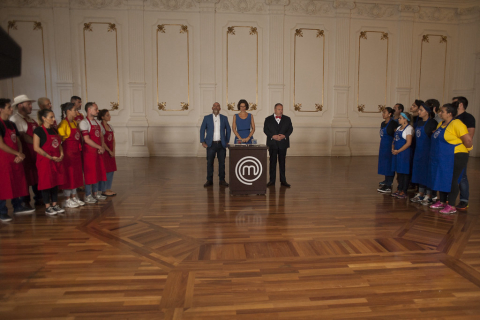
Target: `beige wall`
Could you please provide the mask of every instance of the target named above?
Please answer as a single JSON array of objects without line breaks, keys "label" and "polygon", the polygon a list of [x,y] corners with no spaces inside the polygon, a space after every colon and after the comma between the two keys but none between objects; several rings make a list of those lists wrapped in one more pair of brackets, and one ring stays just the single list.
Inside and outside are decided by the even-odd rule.
[{"label": "beige wall", "polygon": [[[58,117],[60,104],[67,101],[71,95],[80,95],[84,101],[96,101],[101,108],[119,107],[112,112],[119,154],[130,156],[203,156],[204,152],[199,143],[199,129],[203,116],[210,113],[213,102],[219,101],[230,122],[236,111],[227,109],[243,97],[255,105],[256,138],[264,142],[263,119],[273,112],[275,102],[282,102],[294,125],[290,155],[324,156],[373,155],[378,152],[380,116],[379,106],[393,106],[397,101],[409,107],[415,98],[449,101],[453,95],[465,95],[470,101],[469,111],[480,120],[480,1],[420,1],[405,6],[405,1],[383,0],[374,1],[246,0],[34,0],[23,1],[5,0],[0,3],[0,19],[2,26],[23,47],[23,69],[21,77],[0,82],[0,96],[11,97],[25,93],[34,98],[51,96]],[[480,155],[480,140],[477,136],[473,155]]]}]

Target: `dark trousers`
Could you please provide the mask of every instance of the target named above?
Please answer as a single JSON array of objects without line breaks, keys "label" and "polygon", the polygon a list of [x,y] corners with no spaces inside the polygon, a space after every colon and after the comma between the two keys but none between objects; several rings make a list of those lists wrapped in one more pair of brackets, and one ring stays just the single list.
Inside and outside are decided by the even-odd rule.
[{"label": "dark trousers", "polygon": [[282,182],[286,182],[285,169],[285,168],[287,149],[283,149],[269,148],[270,162],[270,182],[275,182],[276,180],[276,174],[277,158],[279,163],[280,171],[280,181]]},{"label": "dark trousers", "polygon": [[[11,199],[11,202],[15,212],[20,209],[22,208],[22,198],[20,197],[18,198]],[[8,214],[8,210],[6,206],[6,201],[8,200],[0,200],[0,215],[5,216]]]},{"label": "dark trousers", "polygon": [[219,157],[218,158],[219,168],[219,181],[225,180],[225,167],[226,149],[222,146],[221,142],[217,143],[213,142],[211,146],[207,148],[207,181],[213,181],[214,163],[215,156]]},{"label": "dark trousers", "polygon": [[55,187],[48,189],[42,190],[43,202],[46,204],[56,203],[57,202],[58,194],[58,186],[55,186]]},{"label": "dark trousers", "polygon": [[[34,194],[34,198],[35,202],[40,201],[42,198],[42,192],[38,190],[38,185],[35,185],[31,186],[31,187]],[[31,200],[31,198],[30,193],[26,196],[22,197],[23,202],[26,204],[30,204]]]},{"label": "dark trousers", "polygon": [[468,153],[456,153],[454,156],[454,168],[451,187],[451,192],[440,192],[440,201],[444,203],[448,200],[449,205],[455,206],[456,201],[459,191],[459,185],[458,180],[462,172],[466,168],[468,161],[469,156]]},{"label": "dark trousers", "polygon": [[400,191],[404,191],[402,192],[407,193],[410,179],[409,180],[410,176],[409,174],[405,174],[397,173],[398,183],[398,190]]},{"label": "dark trousers", "polygon": [[467,167],[465,167],[465,171],[460,182],[460,187],[459,185],[460,191],[460,201],[467,202],[468,204],[469,198],[469,184],[466,171],[467,169]]}]

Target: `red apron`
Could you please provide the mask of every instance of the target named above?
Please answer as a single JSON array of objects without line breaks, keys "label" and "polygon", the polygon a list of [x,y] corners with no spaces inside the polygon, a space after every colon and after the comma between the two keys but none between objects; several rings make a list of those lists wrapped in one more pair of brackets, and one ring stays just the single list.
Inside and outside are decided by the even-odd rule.
[{"label": "red apron", "polygon": [[[64,166],[63,161],[57,162],[51,160],[44,156],[38,155],[36,161],[38,172],[38,190],[43,190],[52,188],[56,186],[60,186],[64,184],[65,177]],[[47,154],[53,157],[60,157],[61,152],[59,147],[61,144],[61,137],[57,134],[51,136],[43,125],[42,127],[47,137],[46,143],[41,147]]]},{"label": "red apron", "polygon": [[[106,171],[107,173],[117,171],[116,161],[115,157],[113,157],[107,152],[106,151],[103,155],[103,159],[105,166]],[[104,137],[104,139],[105,143],[110,150],[113,150],[114,142],[114,132],[112,131],[107,131],[102,120],[102,125],[104,128],[106,133]]]},{"label": "red apron", "polygon": [[[88,185],[95,184],[101,181],[106,181],[106,172],[102,156],[98,153],[98,149],[92,147],[85,143],[83,150],[83,158],[84,168],[85,184]],[[96,125],[93,125],[87,117],[86,119],[90,124],[91,128],[88,134],[91,140],[97,144],[101,146],[101,129],[97,121],[95,121]]]},{"label": "red apron", "polygon": [[[36,159],[37,155],[32,144],[26,143],[22,138],[22,145],[23,153],[25,154],[25,158],[23,162],[24,170],[26,179],[28,186],[38,185],[38,175],[36,165]],[[28,126],[26,134],[33,138],[33,133],[34,129],[38,127],[36,121],[30,122],[24,119]]]},{"label": "red apron", "polygon": [[61,187],[61,189],[68,190],[74,189],[83,186],[83,177],[82,154],[81,134],[78,128],[72,128],[67,118],[66,120],[70,128],[71,132],[68,138],[62,142],[64,157],[63,161],[65,170],[65,183]]},{"label": "red apron", "polygon": [[77,123],[78,125],[84,118],[84,116],[80,113],[78,113],[78,114],[74,119]]},{"label": "red apron", "polygon": [[[0,200],[12,199],[28,195],[28,187],[25,176],[23,165],[22,163],[15,163],[14,160],[17,157],[0,149]],[[0,118],[1,122],[5,128],[5,136],[3,140],[6,145],[15,150],[18,151],[17,138],[15,130],[7,127],[4,121]]]}]

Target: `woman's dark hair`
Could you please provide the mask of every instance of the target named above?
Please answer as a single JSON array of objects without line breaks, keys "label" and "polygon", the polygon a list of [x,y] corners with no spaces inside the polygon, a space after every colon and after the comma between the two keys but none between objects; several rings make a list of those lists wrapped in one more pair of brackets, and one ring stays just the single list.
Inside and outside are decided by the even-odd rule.
[{"label": "woman's dark hair", "polygon": [[6,106],[6,104],[11,102],[11,100],[10,99],[0,98],[0,109],[4,109]]},{"label": "woman's dark hair", "polygon": [[88,115],[88,109],[96,103],[94,102],[87,102],[85,105],[85,111]]},{"label": "woman's dark hair", "polygon": [[40,109],[37,114],[37,117],[40,125],[43,125],[44,121],[43,120],[44,116],[46,118],[49,113],[53,113],[53,111],[49,109]]},{"label": "woman's dark hair", "polygon": [[428,110],[425,108],[430,108],[430,113],[429,111],[428,116],[429,118],[433,118],[435,117],[435,113],[432,110],[430,106],[425,103],[420,106],[420,107],[424,108],[425,112],[426,111]]},{"label": "woman's dark hair", "polygon": [[458,111],[458,102],[454,102],[450,104],[450,103],[445,104],[441,107],[445,108],[445,110],[446,112],[451,114],[454,119],[457,115]]},{"label": "woman's dark hair", "polygon": [[68,102],[61,105],[61,120],[64,120],[66,117],[67,111],[73,109],[75,107],[74,103]]},{"label": "woman's dark hair", "polygon": [[387,110],[387,113],[388,111],[390,117],[391,117],[393,116],[395,111],[390,107],[387,107],[383,110]]},{"label": "woman's dark hair", "polygon": [[241,99],[238,103],[237,105],[237,109],[240,110],[240,106],[243,102],[245,104],[246,108],[246,110],[249,110],[249,104],[245,99]]},{"label": "woman's dark hair", "polygon": [[422,100],[417,100],[417,98],[414,102],[414,104],[418,107],[420,107],[423,103],[424,105],[424,101]]},{"label": "woman's dark hair", "polygon": [[103,119],[105,116],[109,111],[108,109],[104,109],[100,110],[97,116],[97,119],[101,121],[103,121]]},{"label": "woman's dark hair", "polygon": [[403,104],[399,103],[395,104],[398,105],[398,109],[402,112],[404,112],[404,108]]}]

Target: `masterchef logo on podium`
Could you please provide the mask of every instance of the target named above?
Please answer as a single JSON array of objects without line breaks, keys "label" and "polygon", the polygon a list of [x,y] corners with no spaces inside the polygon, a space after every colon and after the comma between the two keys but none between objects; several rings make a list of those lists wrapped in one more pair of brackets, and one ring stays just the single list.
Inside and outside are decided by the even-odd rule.
[{"label": "masterchef logo on podium", "polygon": [[240,159],[237,163],[235,169],[235,173],[238,180],[243,184],[248,185],[252,185],[253,182],[259,179],[262,173],[263,168],[261,162],[256,158],[252,156],[247,156]]}]

